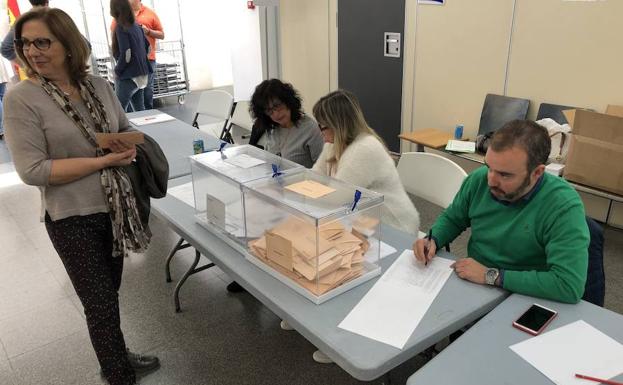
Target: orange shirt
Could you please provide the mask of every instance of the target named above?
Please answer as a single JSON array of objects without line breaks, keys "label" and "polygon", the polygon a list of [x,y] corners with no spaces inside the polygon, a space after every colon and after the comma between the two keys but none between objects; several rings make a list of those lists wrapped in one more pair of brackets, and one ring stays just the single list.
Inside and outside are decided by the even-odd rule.
[{"label": "orange shirt", "polygon": [[[151,30],[159,31],[162,32],[163,30],[161,23],[158,17],[154,11],[147,7],[141,4],[141,8],[135,15],[135,22],[140,25],[143,25]],[[145,35],[149,43],[151,48],[148,57],[149,60],[155,60],[156,46],[156,40],[154,37]],[[116,27],[116,21],[117,20],[113,19],[111,25],[111,30],[113,34]]]}]

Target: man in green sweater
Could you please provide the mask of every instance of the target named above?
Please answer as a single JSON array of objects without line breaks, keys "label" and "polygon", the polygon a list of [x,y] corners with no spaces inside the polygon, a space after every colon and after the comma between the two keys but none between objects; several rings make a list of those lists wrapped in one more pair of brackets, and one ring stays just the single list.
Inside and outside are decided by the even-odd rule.
[{"label": "man in green sweater", "polygon": [[468,257],[457,260],[453,266],[458,276],[472,282],[499,286],[513,292],[569,303],[577,303],[583,296],[587,272],[589,236],[583,205],[577,192],[563,179],[544,172],[551,145],[546,129],[531,121],[515,120],[507,124],[494,134],[485,157],[485,165],[471,173],[465,180],[451,205],[437,219],[432,229],[432,239],[418,239],[413,246],[416,259],[422,263],[428,263],[434,256],[437,248],[448,244],[470,226],[472,231],[468,246]]}]

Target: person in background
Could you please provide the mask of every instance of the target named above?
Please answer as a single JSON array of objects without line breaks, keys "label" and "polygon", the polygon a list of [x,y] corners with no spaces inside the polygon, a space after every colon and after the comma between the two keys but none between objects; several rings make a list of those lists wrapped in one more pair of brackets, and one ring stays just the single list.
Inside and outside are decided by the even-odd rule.
[{"label": "person in background", "polygon": [[40,187],[42,203],[41,218],[83,306],[91,342],[104,376],[111,385],[136,384],[136,374],[145,374],[160,367],[158,357],[138,355],[127,349],[120,324],[118,291],[121,283],[124,257],[129,251],[143,252],[149,244],[150,233],[142,226],[130,180],[122,166],[129,165],[136,156],[136,147],[122,141],[113,141],[110,153],[101,149],[95,139],[95,132],[122,132],[130,129],[128,119],[107,80],[87,74],[88,46],[70,17],[62,10],[47,7],[24,13],[15,24],[15,45],[19,59],[29,78],[10,88],[4,100],[6,139],[17,173],[25,183]]},{"label": "person in background", "polygon": [[[2,36],[5,36],[0,46],[0,54],[7,60],[11,62],[16,62],[17,56],[14,45],[14,38],[15,36],[13,27],[7,32],[3,32]],[[46,0],[29,0],[32,7],[32,11],[43,7],[48,7],[50,1]],[[6,1],[2,2],[7,6],[6,5]],[[3,15],[7,14],[3,11]],[[3,10],[6,11],[6,9]]]},{"label": "person in background", "polygon": [[[311,168],[322,150],[323,143],[317,123],[310,117],[303,112],[301,99],[298,93],[291,84],[285,83],[278,79],[272,79],[264,81],[257,86],[252,96],[249,108],[251,116],[255,119],[250,144],[257,146],[261,138],[265,143],[264,150],[309,168]],[[242,292],[244,288],[234,281],[227,286],[227,290],[231,292]]]},{"label": "person in background", "polygon": [[[381,211],[381,221],[416,236],[419,228],[419,214],[403,187],[394,162],[382,141],[366,121],[358,101],[352,93],[344,90],[338,90],[321,97],[313,108],[313,115],[317,122],[325,144],[323,149],[312,170],[325,175],[380,193],[384,195],[384,204]],[[313,354],[314,361],[321,363],[332,363],[331,359],[322,351],[316,350]],[[280,326],[285,330],[292,330],[291,326],[283,319]]]},{"label": "person in background", "polygon": [[291,84],[285,83],[278,79],[271,79],[264,81],[257,86],[252,96],[250,104],[250,111],[253,118],[260,122],[261,127],[265,127],[266,143],[265,149],[272,153],[309,168],[315,163],[322,150],[323,142],[316,122],[303,112],[301,99],[298,93]]},{"label": "person in background", "polygon": [[[128,0],[135,17],[136,23],[141,26],[150,45],[150,50],[148,56],[151,69],[152,70],[148,77],[148,83],[144,90],[144,103],[145,109],[153,109],[153,84],[156,73],[156,39],[161,40],[165,37],[162,25],[158,16],[153,10],[143,5],[141,0]],[[111,31],[115,31],[116,23],[114,19],[111,25]]]},{"label": "person in background", "polygon": [[459,277],[475,283],[493,285],[518,293],[568,303],[577,303],[583,297],[587,275],[589,235],[583,204],[577,192],[563,179],[544,172],[551,145],[547,130],[533,121],[513,120],[494,133],[485,156],[485,165],[468,175],[453,201],[435,222],[432,228],[432,239],[418,239],[413,246],[415,257],[420,262],[427,263],[434,257],[437,249],[448,244],[470,226],[472,231],[468,246],[468,258],[458,259],[452,266]]},{"label": "person in background", "polygon": [[[9,82],[12,75],[12,70],[9,62],[5,61],[4,59],[0,59],[0,140],[4,139],[3,116],[3,100],[8,82]],[[0,15],[6,15],[0,21],[0,36],[7,34],[9,30],[9,21],[7,16],[7,5],[5,1],[0,4]]]},{"label": "person in background", "polygon": [[135,21],[134,14],[127,0],[111,0],[110,5],[111,15],[116,21],[112,42],[112,51],[116,61],[115,71],[116,77],[116,93],[125,111],[141,111],[145,109],[144,100],[144,91],[147,86],[152,69],[148,61],[147,54],[150,48],[149,43],[146,39],[143,30]]},{"label": "person in background", "polygon": [[350,92],[343,90],[337,90],[321,98],[313,107],[313,114],[318,123],[325,143],[323,151],[313,167],[313,171],[380,193],[384,195],[384,203],[381,213],[382,222],[408,233],[417,236],[419,229],[419,214],[406,192],[400,180],[395,164],[382,140],[366,121],[357,98]]}]

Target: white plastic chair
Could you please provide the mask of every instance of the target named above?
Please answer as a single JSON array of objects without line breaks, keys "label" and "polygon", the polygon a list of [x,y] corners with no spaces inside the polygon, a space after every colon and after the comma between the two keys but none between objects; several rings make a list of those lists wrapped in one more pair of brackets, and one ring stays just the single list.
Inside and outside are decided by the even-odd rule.
[{"label": "white plastic chair", "polygon": [[[233,96],[227,92],[222,90],[208,90],[201,93],[196,112],[192,125],[202,131],[219,138],[227,126],[231,113],[233,101]],[[202,122],[199,124],[198,119],[201,117]]]},{"label": "white plastic chair", "polygon": [[[436,154],[421,152],[409,152],[401,154],[397,169],[401,181],[406,191],[412,194],[444,208],[448,207],[453,200],[467,174],[461,167],[454,162],[442,156]],[[418,238],[422,238],[427,235],[420,231]]]},{"label": "white plastic chair", "polygon": [[229,121],[229,124],[221,139],[228,141],[233,143],[231,132],[234,127],[235,126],[245,131],[247,131],[247,135],[241,135],[243,140],[244,139],[248,138],[251,132],[253,125],[253,120],[249,112],[249,101],[237,101],[235,104],[234,111]]}]

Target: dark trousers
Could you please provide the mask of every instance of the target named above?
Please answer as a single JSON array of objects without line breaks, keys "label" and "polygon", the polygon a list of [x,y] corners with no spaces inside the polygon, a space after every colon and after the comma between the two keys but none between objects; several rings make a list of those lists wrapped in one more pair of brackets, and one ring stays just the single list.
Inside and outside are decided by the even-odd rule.
[{"label": "dark trousers", "polygon": [[153,87],[154,79],[156,75],[156,60],[149,60],[150,65],[152,69],[152,73],[148,75],[148,83],[144,91],[144,107],[146,110],[153,109]]},{"label": "dark trousers", "polygon": [[45,224],[48,234],[65,267],[75,290],[83,305],[91,341],[104,375],[111,385],[135,384],[135,374],[128,360],[124,338],[120,326],[118,291],[120,287],[123,267],[123,257],[112,257],[113,234],[109,214],[101,213],[83,216],[74,216],[52,222],[46,212]]}]

